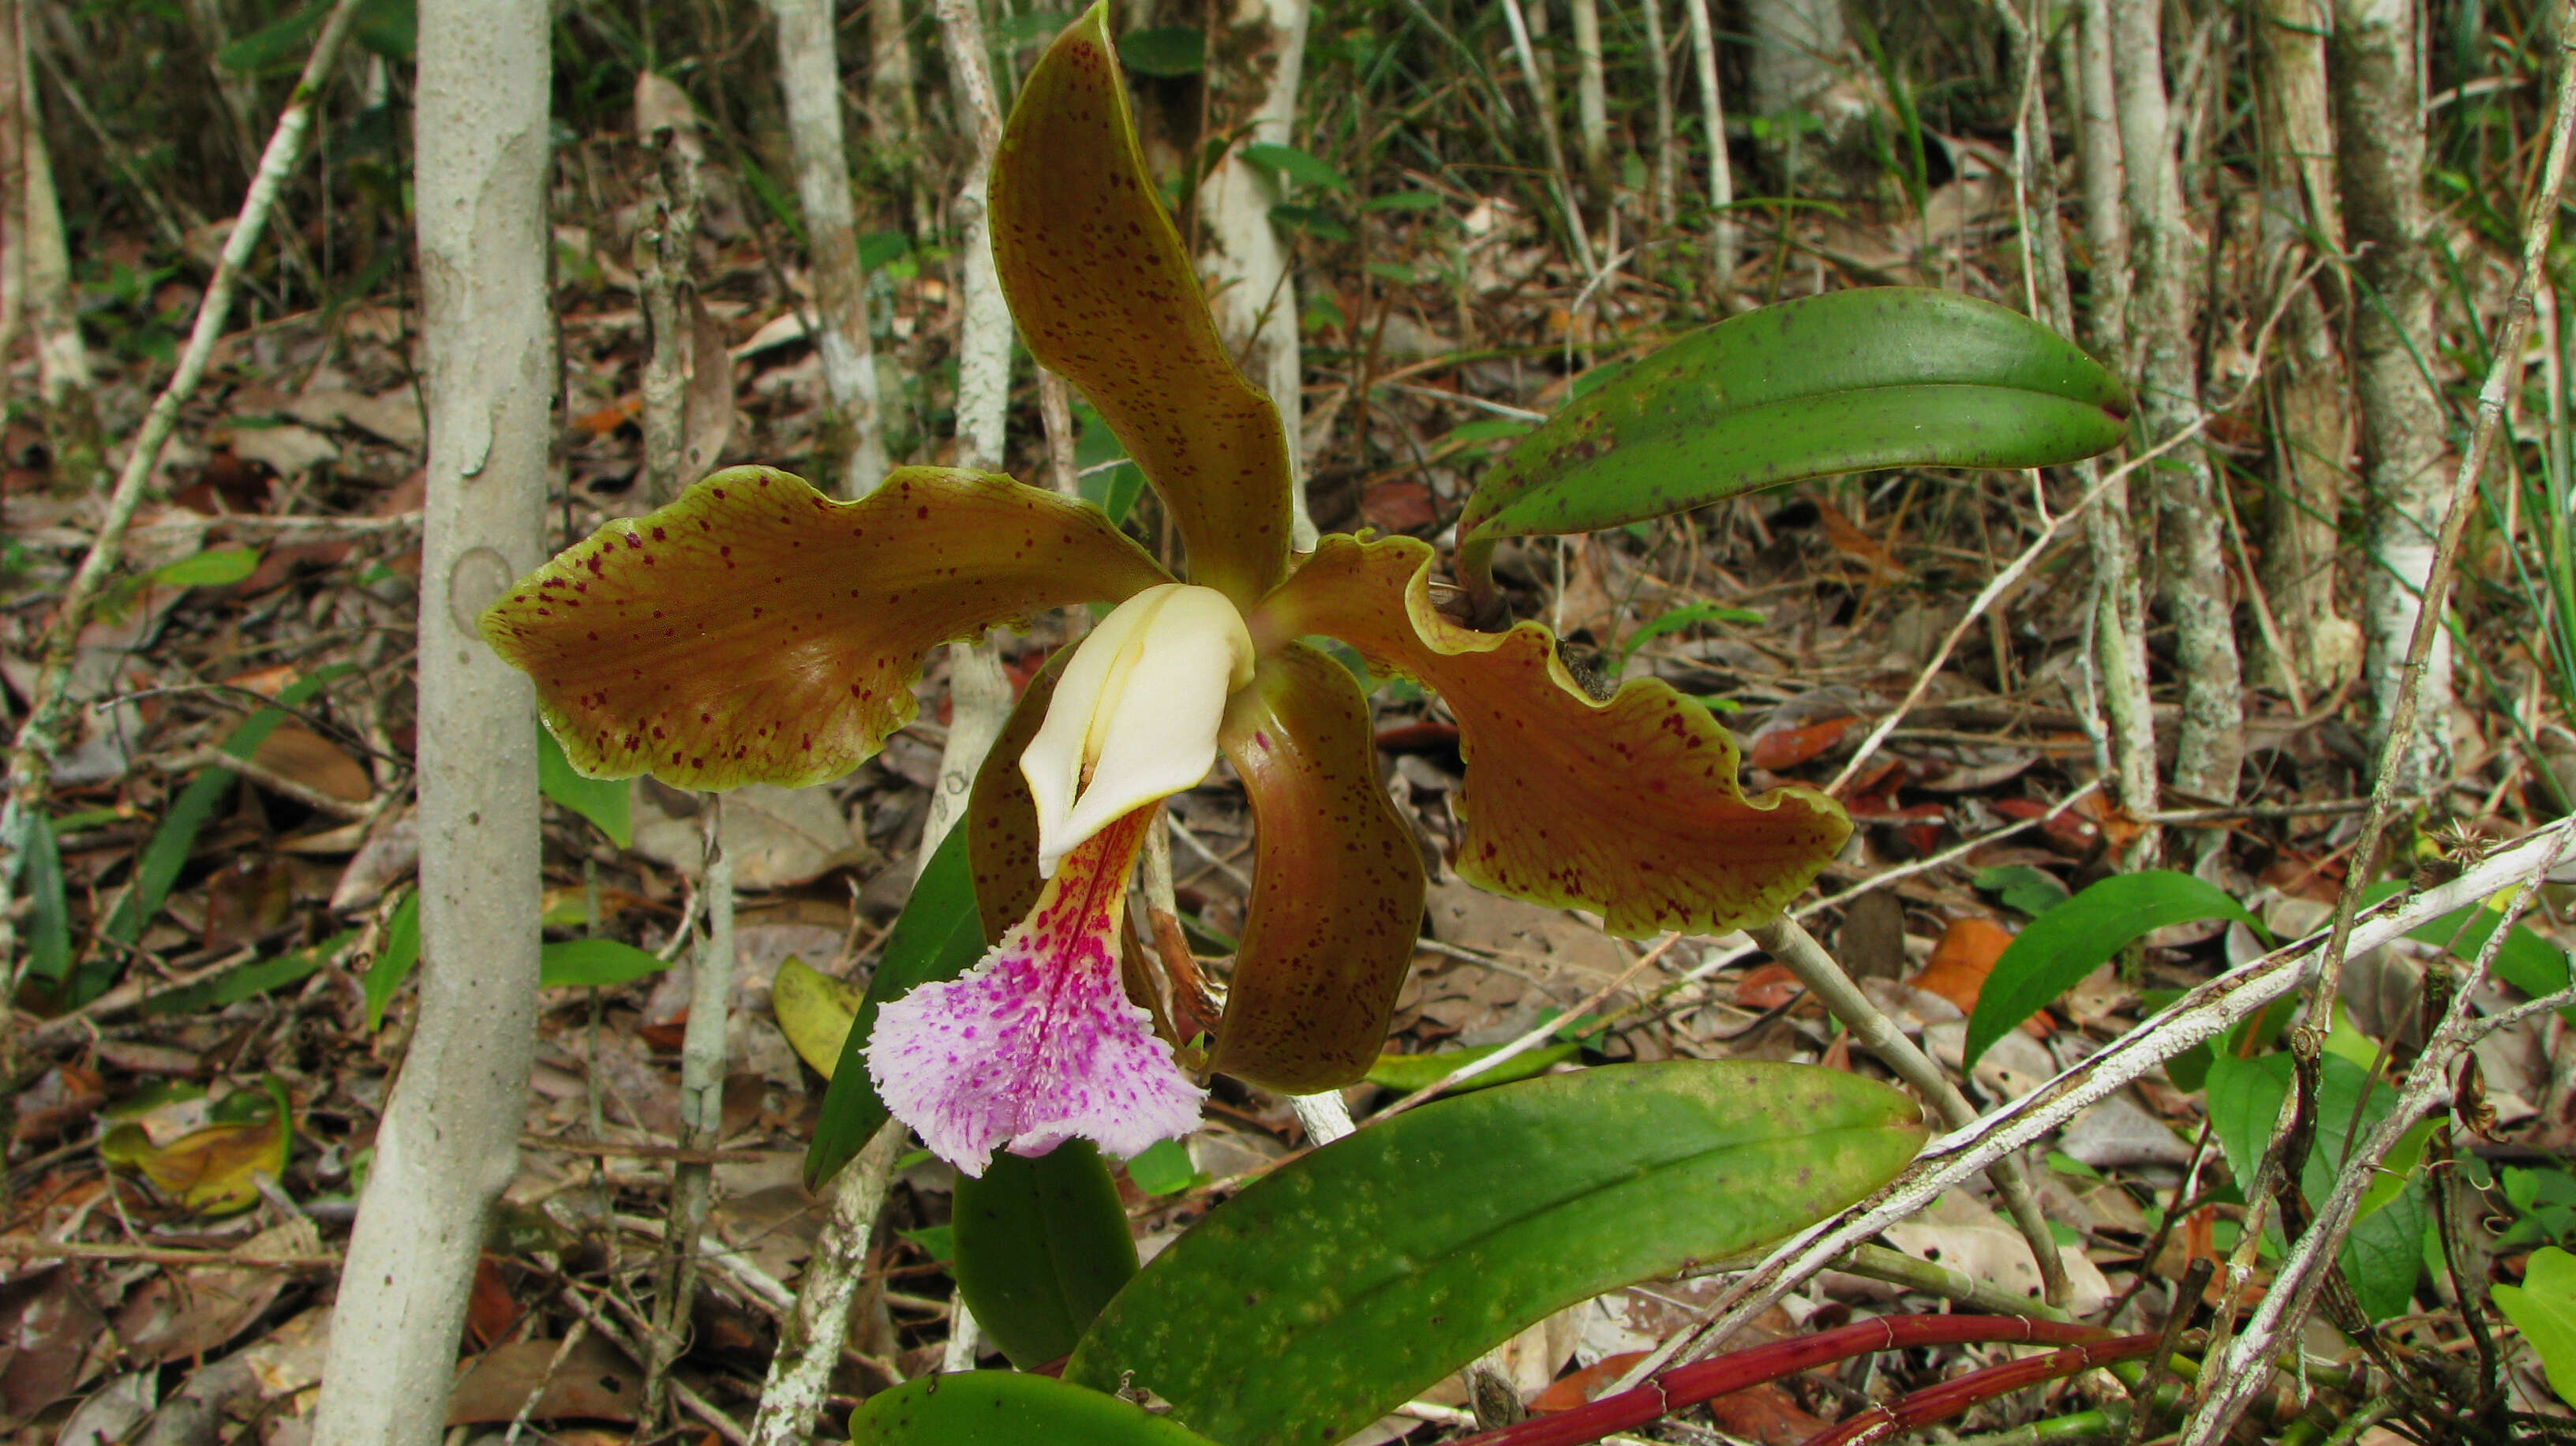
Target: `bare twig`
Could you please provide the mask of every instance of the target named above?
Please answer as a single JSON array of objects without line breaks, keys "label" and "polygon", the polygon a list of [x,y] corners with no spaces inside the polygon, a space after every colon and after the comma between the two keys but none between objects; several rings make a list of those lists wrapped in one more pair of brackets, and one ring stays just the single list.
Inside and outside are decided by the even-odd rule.
[{"label": "bare twig", "polygon": [[[1795,920],[1785,918],[1749,930],[1756,943],[1789,969],[1852,1034],[1853,1039],[1929,1100],[1953,1129],[1972,1127],[1978,1112],[1933,1061],[1862,993],[1822,945]],[[2063,1306],[2067,1299],[2068,1283],[2065,1267],[2019,1156],[1999,1161],[1987,1172],[2034,1257],[2049,1304]]]},{"label": "bare twig", "polygon": [[888,1121],[829,1186],[829,1214],[799,1284],[793,1310],[782,1324],[780,1344],[772,1359],[750,1435],[758,1446],[793,1446],[811,1440],[848,1327],[850,1309],[867,1260],[869,1241],[909,1132],[900,1122]]},{"label": "bare twig", "polygon": [[2345,1157],[2332,1191],[2284,1259],[2254,1313],[2203,1374],[2201,1403],[2182,1433],[2182,1446],[2204,1446],[2223,1439],[2264,1382],[2269,1361],[2286,1335],[2299,1330],[2358,1215],[2360,1198],[2379,1177],[2383,1163],[2408,1129],[2450,1098],[2451,1068],[2480,1035],[2469,1013],[2473,997],[2485,982],[2507,936],[2570,841],[2568,832],[2559,830],[2484,943],[2466,977],[2455,987],[2444,1019],[2408,1071],[2388,1112]]},{"label": "bare twig", "polygon": [[0,1235],[0,1257],[24,1260],[83,1260],[177,1266],[296,1272],[338,1269],[343,1257],[336,1251],[271,1255],[192,1249],[46,1240],[22,1235]]},{"label": "bare twig", "polygon": [[[694,960],[689,1014],[683,1040],[680,1089],[680,1148],[700,1157],[718,1143],[721,1133],[730,999],[735,966],[733,860],[721,837],[725,806],[721,794],[711,799],[705,813],[703,890],[708,928]],[[655,1423],[662,1415],[663,1395],[690,1321],[697,1266],[696,1249],[711,1204],[712,1166],[698,1157],[675,1161],[656,1303],[656,1320],[646,1367],[644,1420]]]}]

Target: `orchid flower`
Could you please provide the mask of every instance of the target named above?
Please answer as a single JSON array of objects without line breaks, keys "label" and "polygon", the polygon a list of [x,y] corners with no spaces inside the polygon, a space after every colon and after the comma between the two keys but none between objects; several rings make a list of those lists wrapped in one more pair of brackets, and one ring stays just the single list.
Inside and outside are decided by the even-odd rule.
[{"label": "orchid flower", "polygon": [[1459,724],[1464,761],[1458,874],[1518,899],[1597,911],[1610,932],[1724,931],[1780,912],[1836,852],[1850,828],[1838,805],[1805,788],[1744,796],[1734,742],[1703,708],[1657,680],[1632,681],[1604,703],[1579,687],[1538,623],[1477,632],[1433,605],[1431,548],[1416,539],[1325,536],[1312,554],[1290,554],[1288,448],[1274,406],[1233,367],[1138,149],[1116,53],[1097,7],[1063,34],[1029,76],[996,158],[989,196],[997,267],[1031,352],[1086,393],[1158,492],[1189,562],[1178,580],[1092,507],[997,475],[901,467],[867,498],[841,503],[772,468],[726,469],[651,516],[612,522],[524,579],[483,616],[483,635],[536,682],[543,717],[577,768],[598,777],[651,773],[679,787],[806,786],[841,776],[911,719],[925,651],[1059,605],[1115,603],[1057,674],[1029,687],[977,785],[965,827],[992,950],[962,978],[923,986],[880,1010],[866,1056],[882,1100],[938,1154],[977,1175],[998,1147],[1036,1155],[1077,1136],[1124,1156],[1193,1128],[1202,1094],[1120,980],[1124,897],[1133,862],[1163,803],[1227,758],[1250,798],[1258,844],[1246,922],[1207,1060],[1211,1068],[1281,1092],[1310,1093],[1356,1081],[1375,1060],[1420,927],[1425,871],[1413,835],[1379,783],[1369,706],[1352,673],[1303,638],[1342,638],[1378,668],[1435,689]]}]

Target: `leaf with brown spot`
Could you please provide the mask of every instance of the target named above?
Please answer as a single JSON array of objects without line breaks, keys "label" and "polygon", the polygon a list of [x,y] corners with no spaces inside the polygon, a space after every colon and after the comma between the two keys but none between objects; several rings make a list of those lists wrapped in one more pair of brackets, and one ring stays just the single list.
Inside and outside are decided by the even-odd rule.
[{"label": "leaf with brown spot", "polygon": [[1457,806],[1466,824],[1456,867],[1469,881],[1515,897],[1600,911],[1610,932],[1635,938],[1664,928],[1717,934],[1774,916],[1802,891],[1839,849],[1851,826],[1841,807],[1815,790],[1788,786],[1748,799],[1739,788],[1737,746],[1707,711],[1656,679],[1631,680],[1607,703],[1591,699],[1566,670],[1545,627],[1528,621],[1500,634],[1462,628],[1436,610],[1428,594],[1431,547],[1410,537],[1364,543],[1335,535],[1255,613],[1255,637],[1327,633],[1439,691],[1459,721],[1466,777]]},{"label": "leaf with brown spot", "polygon": [[718,472],[649,516],[612,522],[519,582],[480,622],[499,654],[535,678],[542,713],[577,770],[608,779],[649,772],[673,785],[722,790],[757,781],[797,788],[837,777],[866,759],[917,710],[912,688],[927,649],[1059,604],[1119,600],[1169,577],[1094,509],[994,475],[930,468],[899,468],[867,499],[838,503],[787,472],[747,466]]},{"label": "leaf with brown spot", "polygon": [[1005,292],[1032,355],[1082,389],[1168,506],[1186,546],[1191,582],[1218,589],[1246,607],[1285,573],[1289,549],[1289,457],[1276,406],[1237,372],[1139,148],[1104,8],[1096,6],[1062,33],[1027,77],[995,156],[990,191],[992,249]]},{"label": "leaf with brown spot", "polygon": [[1261,661],[1252,685],[1232,698],[1219,740],[1250,796],[1258,839],[1253,892],[1214,1053],[1215,1069],[1291,1094],[1312,1093],[1357,1081],[1375,1062],[1421,926],[1424,870],[1411,833],[1378,784],[1368,706],[1349,671],[1314,648],[1291,642]]}]

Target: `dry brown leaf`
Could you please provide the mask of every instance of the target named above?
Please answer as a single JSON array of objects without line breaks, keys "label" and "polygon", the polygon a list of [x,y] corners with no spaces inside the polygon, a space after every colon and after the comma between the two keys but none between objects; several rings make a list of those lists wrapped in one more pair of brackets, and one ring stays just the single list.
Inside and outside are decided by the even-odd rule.
[{"label": "dry brown leaf", "polygon": [[363,766],[345,750],[316,732],[289,721],[274,728],[252,754],[252,762],[274,774],[326,796],[355,804],[365,803],[373,795],[373,783]]},{"label": "dry brown leaf", "polygon": [[488,1352],[470,1367],[452,1389],[446,1419],[447,1426],[504,1422],[515,1419],[533,1391],[543,1390],[529,1416],[534,1420],[580,1419],[634,1421],[641,1402],[641,1374],[617,1349],[596,1335],[584,1334],[558,1368],[554,1361],[561,1341],[540,1339],[511,1343]]},{"label": "dry brown leaf", "polygon": [[1972,916],[1952,920],[1925,967],[1909,982],[1950,1001],[1964,1013],[1973,1014],[1979,994],[1994,965],[2015,936],[1989,919]]}]

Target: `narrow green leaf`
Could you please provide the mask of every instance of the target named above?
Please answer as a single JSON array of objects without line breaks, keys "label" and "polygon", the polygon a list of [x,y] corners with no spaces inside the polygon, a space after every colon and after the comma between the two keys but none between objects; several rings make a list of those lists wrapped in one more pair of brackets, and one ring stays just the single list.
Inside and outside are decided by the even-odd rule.
[{"label": "narrow green leaf", "polygon": [[1031,1369],[1066,1356],[1102,1308],[1137,1271],[1137,1254],[1112,1176],[1090,1143],[1075,1139],[1034,1160],[1005,1152],[995,1156],[983,1178],[958,1177],[954,1202],[957,1284],[977,1322],[1021,1370]]},{"label": "narrow green leaf", "polygon": [[179,1015],[224,1006],[301,981],[319,970],[355,937],[354,932],[342,932],[310,947],[253,962],[215,978],[148,998],[139,1008],[143,1014],[155,1016]]},{"label": "narrow green leaf", "polygon": [[[1412,1055],[1382,1054],[1364,1077],[1370,1083],[1402,1093],[1410,1093],[1435,1083],[1457,1068],[1486,1057],[1502,1046],[1496,1045]],[[1559,1041],[1533,1048],[1457,1086],[1462,1091],[1507,1083],[1543,1074],[1558,1063],[1578,1057],[1581,1047],[1578,1043]]]},{"label": "narrow green leaf", "polygon": [[2035,919],[2067,901],[2070,896],[2066,885],[2053,874],[2028,865],[2009,865],[1981,870],[1973,880],[1976,890],[1995,894],[2002,905]]},{"label": "narrow green leaf", "polygon": [[27,816],[24,864],[31,909],[28,934],[29,966],[34,975],[60,984],[68,976],[73,961],[66,895],[54,820],[33,809]]},{"label": "narrow green leaf", "polygon": [[591,938],[545,944],[540,951],[540,987],[612,987],[667,969],[669,962],[645,950],[615,940]]},{"label": "narrow green leaf", "polygon": [[149,574],[152,582],[170,587],[220,586],[239,582],[250,576],[258,567],[262,557],[256,549],[236,548],[203,551],[167,564]]},{"label": "narrow green leaf", "polygon": [[419,893],[407,892],[387,925],[384,941],[363,980],[368,1030],[372,1032],[381,1029],[385,1010],[415,966],[420,953]]},{"label": "narrow green leaf", "polygon": [[[207,769],[190,782],[169,807],[136,861],[132,882],[100,931],[112,945],[132,945],[159,914],[193,851],[199,833],[235,785],[238,775],[228,769]],[[351,665],[334,663],[282,688],[276,705],[255,710],[226,739],[221,748],[234,758],[248,758],[286,717],[284,709],[301,706],[329,682],[353,670]],[[84,1003],[112,985],[123,951],[109,951],[80,970],[69,1003]]]},{"label": "narrow green leaf", "polygon": [[1247,162],[1306,185],[1335,190],[1348,190],[1348,183],[1337,170],[1317,157],[1291,146],[1265,143],[1255,143],[1242,146],[1237,153]]},{"label": "narrow green leaf", "polygon": [[1119,56],[1126,68],[1142,75],[1160,78],[1175,78],[1198,74],[1204,69],[1205,43],[1202,31],[1192,26],[1163,26],[1129,32],[1117,41]]},{"label": "narrow green leaf", "polygon": [[931,857],[887,940],[832,1077],[804,1164],[808,1188],[817,1188],[840,1170],[882,1126],[888,1115],[869,1078],[863,1053],[879,1008],[923,983],[959,976],[979,959],[987,947],[976,899],[965,823],[961,820]]},{"label": "narrow green leaf", "polygon": [[1999,956],[1980,994],[1966,1032],[1965,1061],[1971,1066],[1997,1038],[2027,1019],[2131,943],[2156,929],[2199,920],[2224,919],[2242,922],[2262,934],[2262,924],[2222,890],[2192,875],[2167,870],[2107,877],[2034,919]]},{"label": "narrow green leaf", "polygon": [[851,1446],[1148,1446],[1215,1446],[1205,1438],[1112,1395],[1068,1385],[1046,1376],[998,1371],[927,1375],[868,1398],[850,1417]]},{"label": "narrow green leaf", "polygon": [[1955,293],[1911,288],[1873,288],[1830,293],[1767,307],[1685,336],[1569,404],[1488,470],[1459,519],[1461,574],[1481,586],[1495,542],[1503,537],[1584,532],[1676,513],[1749,491],[1816,476],[1903,466],[2028,467],[2068,462],[2105,451],[2125,439],[2131,400],[2119,381],[2074,345],[2017,313]]},{"label": "narrow green leaf", "polygon": [[2562,1402],[2576,1409],[2576,1256],[2552,1245],[2534,1251],[2528,1259],[2522,1286],[2498,1285],[2491,1290],[2497,1304],[2538,1354],[2550,1384]]},{"label": "narrow green leaf", "polygon": [[1362,209],[1376,211],[1385,210],[1425,211],[1439,209],[1446,199],[1437,193],[1416,191],[1389,194],[1372,197],[1362,202]]},{"label": "narrow green leaf", "polygon": [[1925,1137],[1915,1102],[1891,1088],[1839,1071],[1777,1064],[1681,1061],[1590,1069],[1462,1096],[1368,1128],[1276,1169],[1218,1208],[1131,1281],[1083,1337],[1063,1379],[1108,1390],[1126,1378],[1173,1403],[1176,1418],[1230,1446],[1303,1446],[1338,1441],[1535,1320],[1600,1292],[1782,1237],[1862,1195],[1903,1169]]},{"label": "narrow green leaf", "polygon": [[621,849],[631,846],[632,838],[630,815],[631,781],[590,779],[575,770],[552,733],[539,723],[539,782],[542,795],[588,819]]},{"label": "narrow green leaf", "polygon": [[1712,622],[1758,626],[1764,619],[1758,611],[1708,602],[1699,602],[1670,610],[1645,623],[1621,643],[1619,657],[1622,665],[1643,646],[1654,639],[1692,626]]}]

